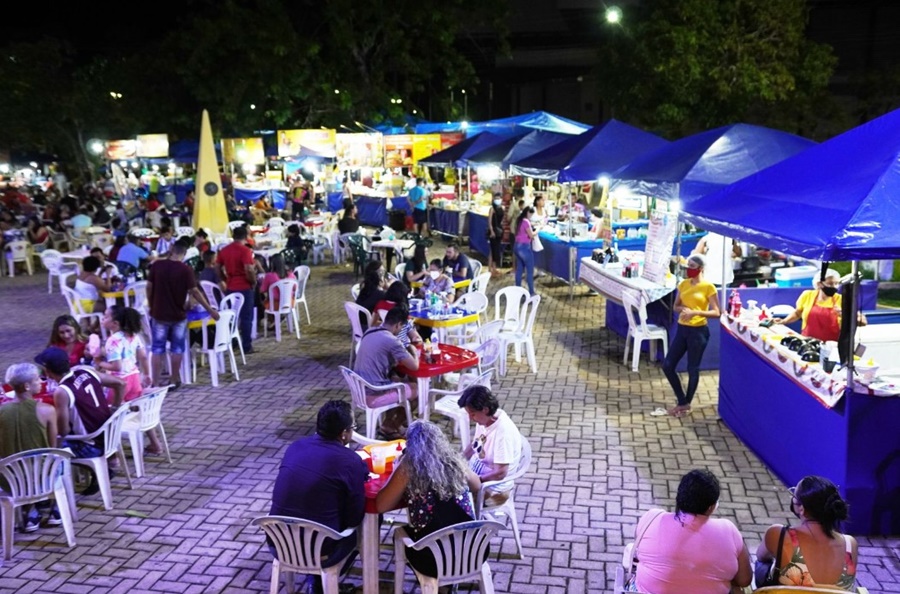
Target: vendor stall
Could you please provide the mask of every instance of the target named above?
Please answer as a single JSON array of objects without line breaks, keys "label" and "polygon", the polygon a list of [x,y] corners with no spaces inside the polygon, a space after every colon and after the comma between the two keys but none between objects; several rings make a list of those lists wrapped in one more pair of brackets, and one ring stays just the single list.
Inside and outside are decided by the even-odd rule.
[{"label": "vendor stall", "polygon": [[[719,373],[719,415],[787,486],[809,474],[820,474],[835,482],[850,506],[850,519],[846,528],[850,533],[900,535],[900,431],[900,397],[900,372],[897,361],[872,361],[868,371],[856,376],[853,350],[858,302],[848,298],[851,307],[841,331],[846,369],[826,375],[823,365],[814,361],[796,361],[764,337],[768,333],[749,322],[726,317],[721,334],[720,358],[730,361]],[[900,173],[895,165],[900,157],[900,110],[865,124],[685,206],[685,218],[705,229],[805,258],[826,261],[853,261],[854,273],[861,259],[895,259],[900,257]],[[900,326],[882,332],[900,343]],[[858,295],[858,277],[853,277],[854,295]]]},{"label": "vendor stall", "polygon": [[371,194],[367,195],[354,195],[353,199],[357,206],[358,218],[361,224],[378,227],[384,226],[389,224],[389,211],[396,209],[406,210],[407,214],[411,214],[412,210],[408,200],[407,196],[401,196],[389,198],[384,194]]}]

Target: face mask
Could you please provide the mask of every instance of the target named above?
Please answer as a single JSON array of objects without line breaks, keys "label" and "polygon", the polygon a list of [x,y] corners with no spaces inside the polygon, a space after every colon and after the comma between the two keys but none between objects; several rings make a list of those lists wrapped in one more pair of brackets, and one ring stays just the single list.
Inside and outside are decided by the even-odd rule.
[{"label": "face mask", "polygon": [[438,271],[430,271],[429,274],[432,279],[436,280],[439,278],[440,274],[440,272]]},{"label": "face mask", "polygon": [[698,277],[701,271],[699,268],[688,268],[686,272],[688,278],[693,279]]},{"label": "face mask", "polygon": [[496,206],[500,206],[502,203],[502,201],[500,200],[494,200],[493,203]]},{"label": "face mask", "polygon": [[791,498],[790,505],[790,509],[793,514],[799,519],[802,519],[800,514],[796,508],[795,504],[795,500],[793,496]]},{"label": "face mask", "polygon": [[821,290],[823,294],[827,296],[828,297],[833,297],[837,292],[837,287],[827,286],[822,286]]}]

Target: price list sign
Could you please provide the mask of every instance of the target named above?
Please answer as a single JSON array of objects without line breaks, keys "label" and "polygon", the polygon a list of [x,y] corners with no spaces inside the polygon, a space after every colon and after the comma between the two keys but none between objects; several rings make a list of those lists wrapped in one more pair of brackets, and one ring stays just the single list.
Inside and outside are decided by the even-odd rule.
[{"label": "price list sign", "polygon": [[678,218],[676,214],[655,210],[650,213],[648,233],[645,250],[645,256],[642,277],[650,281],[661,285],[665,284],[666,275],[668,271],[668,266],[678,228]]}]

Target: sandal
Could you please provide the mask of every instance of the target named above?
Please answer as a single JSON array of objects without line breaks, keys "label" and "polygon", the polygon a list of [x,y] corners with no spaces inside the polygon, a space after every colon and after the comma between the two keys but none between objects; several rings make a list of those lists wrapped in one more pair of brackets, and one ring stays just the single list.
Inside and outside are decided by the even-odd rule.
[{"label": "sandal", "polygon": [[691,408],[686,408],[674,407],[668,411],[668,414],[676,418],[682,418],[687,416],[691,414]]},{"label": "sandal", "polygon": [[657,408],[649,413],[652,416],[660,417],[661,416],[665,416],[669,414],[667,410],[661,407],[657,407]]}]

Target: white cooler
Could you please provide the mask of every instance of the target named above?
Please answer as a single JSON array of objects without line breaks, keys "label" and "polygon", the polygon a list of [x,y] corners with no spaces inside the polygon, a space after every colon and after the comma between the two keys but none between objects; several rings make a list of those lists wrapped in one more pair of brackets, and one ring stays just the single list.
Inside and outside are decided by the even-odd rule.
[{"label": "white cooler", "polygon": [[774,275],[777,287],[813,287],[815,278],[821,273],[821,270],[813,266],[796,266],[790,267],[780,268],[776,270]]}]

